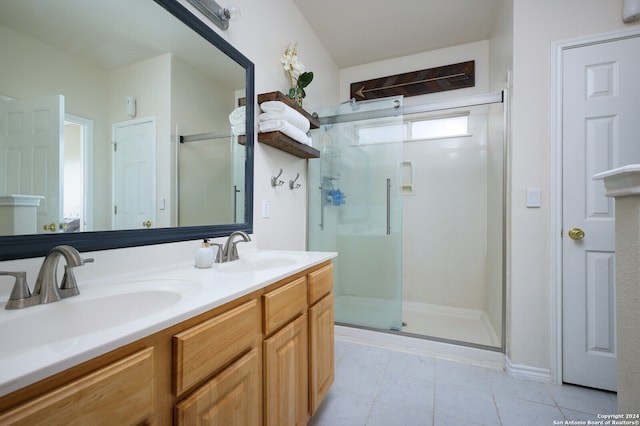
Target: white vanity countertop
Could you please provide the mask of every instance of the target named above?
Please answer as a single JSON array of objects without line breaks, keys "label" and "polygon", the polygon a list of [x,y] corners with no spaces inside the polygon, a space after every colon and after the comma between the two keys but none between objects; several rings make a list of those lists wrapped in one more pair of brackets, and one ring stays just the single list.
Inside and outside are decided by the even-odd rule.
[{"label": "white vanity countertop", "polygon": [[[241,263],[216,264],[210,269],[196,269],[193,260],[120,276],[91,280],[77,280],[81,294],[58,302],[15,310],[0,309],[0,396],[4,395],[88,360],[167,328],[292,275],[336,257],[338,253],[291,251],[253,250],[241,254]],[[86,312],[86,321],[69,321],[68,327],[58,335],[46,327],[54,319],[64,322],[69,312]],[[236,268],[244,263],[257,269],[250,272],[222,272],[226,268]],[[118,302],[104,307],[113,295]],[[276,267],[266,267],[272,260]],[[6,300],[2,299],[0,305],[4,306]]]}]

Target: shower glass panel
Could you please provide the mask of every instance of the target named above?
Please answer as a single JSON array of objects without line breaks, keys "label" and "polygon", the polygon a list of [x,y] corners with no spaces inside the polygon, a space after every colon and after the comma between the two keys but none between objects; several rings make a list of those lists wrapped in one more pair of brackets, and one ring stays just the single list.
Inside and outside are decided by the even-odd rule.
[{"label": "shower glass panel", "polygon": [[[321,151],[321,158],[309,161],[309,246],[311,250],[335,251],[340,254],[335,262],[335,322],[389,330],[402,330],[402,187],[401,180],[403,125],[401,96],[379,100],[315,109],[323,121],[331,122],[312,132],[313,145]],[[378,112],[397,110],[397,115],[375,118]]]},{"label": "shower glass panel", "polygon": [[[412,183],[403,200],[403,224],[405,231],[403,242],[403,333],[429,337],[433,339],[458,342],[486,348],[501,349],[503,344],[503,227],[504,177],[504,109],[501,103],[487,105],[463,106],[454,110],[439,110],[404,116],[409,131],[403,147],[404,164],[410,165],[410,175],[404,179]],[[428,124],[443,124],[451,118],[467,123],[457,135],[431,137],[415,130]]]}]

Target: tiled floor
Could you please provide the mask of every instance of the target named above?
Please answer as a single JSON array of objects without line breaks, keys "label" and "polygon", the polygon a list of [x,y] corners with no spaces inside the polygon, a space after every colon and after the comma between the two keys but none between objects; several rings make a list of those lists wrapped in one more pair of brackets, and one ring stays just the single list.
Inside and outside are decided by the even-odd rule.
[{"label": "tiled floor", "polygon": [[604,392],[573,386],[560,386],[513,379],[501,370],[474,366],[463,363],[336,339],[335,347],[336,374],[334,383],[317,413],[311,420],[310,425],[345,426],[372,425],[395,426],[432,425],[436,426],[483,425],[523,426],[528,425],[553,425],[555,421],[576,420],[597,420],[597,414],[617,414],[615,393]]}]

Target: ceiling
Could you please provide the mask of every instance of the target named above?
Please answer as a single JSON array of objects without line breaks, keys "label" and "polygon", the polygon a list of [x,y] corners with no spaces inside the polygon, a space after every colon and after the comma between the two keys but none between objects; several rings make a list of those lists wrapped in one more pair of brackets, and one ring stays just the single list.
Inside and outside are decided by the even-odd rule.
[{"label": "ceiling", "polygon": [[0,25],[9,28],[47,44],[104,70],[113,70],[170,52],[219,83],[236,87],[244,87],[246,80],[245,70],[229,57],[154,2],[147,0],[89,0],[57,0],[53,1],[31,0],[0,0]]},{"label": "ceiling", "polygon": [[398,0],[391,2],[387,0],[293,0],[338,66],[342,68],[473,42],[490,38],[500,0]]}]

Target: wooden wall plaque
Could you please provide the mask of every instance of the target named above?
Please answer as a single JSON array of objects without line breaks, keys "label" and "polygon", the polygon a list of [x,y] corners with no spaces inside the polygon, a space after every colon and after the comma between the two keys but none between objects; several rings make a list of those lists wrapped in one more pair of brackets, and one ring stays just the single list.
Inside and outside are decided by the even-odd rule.
[{"label": "wooden wall plaque", "polygon": [[400,74],[352,83],[350,87],[350,96],[358,101],[401,95],[408,97],[475,86],[475,61],[468,61],[459,63]]}]

